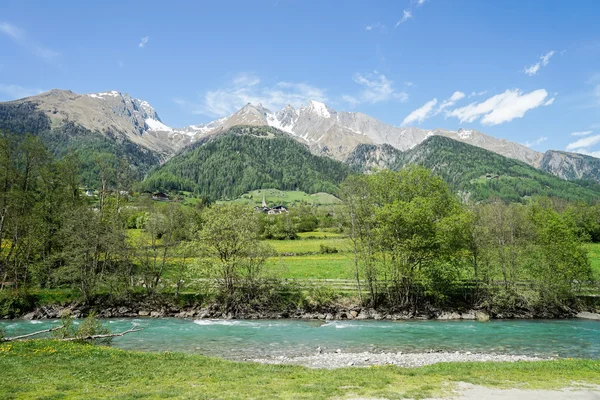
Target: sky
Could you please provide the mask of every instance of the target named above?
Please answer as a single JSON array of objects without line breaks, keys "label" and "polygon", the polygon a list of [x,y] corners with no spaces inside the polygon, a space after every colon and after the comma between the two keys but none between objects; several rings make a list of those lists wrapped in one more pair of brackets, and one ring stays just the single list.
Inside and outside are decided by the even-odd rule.
[{"label": "sky", "polygon": [[538,151],[553,149],[600,155],[600,1],[445,0],[341,1],[284,0],[228,1],[67,1],[1,0],[0,5],[0,101],[11,100],[57,88],[83,93],[117,90],[150,102],[165,124],[174,127],[203,123],[231,114],[249,102],[260,103],[275,112],[289,103],[297,107],[311,100],[322,101],[337,110],[363,112],[393,126],[415,126],[426,129],[472,129],[526,145]]}]

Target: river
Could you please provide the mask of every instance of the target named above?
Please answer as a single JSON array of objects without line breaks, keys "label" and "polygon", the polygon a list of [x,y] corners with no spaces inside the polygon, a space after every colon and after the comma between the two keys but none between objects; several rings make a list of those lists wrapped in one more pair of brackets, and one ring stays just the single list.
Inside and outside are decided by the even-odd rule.
[{"label": "river", "polygon": [[[135,324],[144,327],[143,331],[115,338],[112,345],[118,348],[145,351],[164,351],[194,353],[216,356],[236,360],[256,358],[292,357],[314,353],[317,346],[330,352],[339,349],[344,352],[424,352],[433,350],[524,355],[543,357],[600,358],[600,321],[580,320],[508,320],[484,322],[468,321],[338,321],[326,322],[295,320],[189,320],[172,318],[150,319],[107,319],[102,321],[114,332],[125,331]],[[56,326],[61,322],[52,320],[34,321],[13,320],[0,322],[0,326],[10,337]]]}]

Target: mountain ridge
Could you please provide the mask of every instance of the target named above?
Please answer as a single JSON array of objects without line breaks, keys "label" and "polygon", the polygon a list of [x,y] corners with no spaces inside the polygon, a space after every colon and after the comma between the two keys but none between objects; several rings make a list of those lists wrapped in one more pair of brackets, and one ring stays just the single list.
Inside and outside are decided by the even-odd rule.
[{"label": "mountain ridge", "polygon": [[[115,141],[127,140],[157,155],[159,163],[163,163],[183,149],[204,138],[212,136],[238,125],[257,126],[269,126],[287,133],[296,140],[307,145],[313,154],[325,155],[340,161],[347,161],[361,145],[381,146],[387,145],[399,151],[408,151],[432,136],[446,137],[491,151],[504,156],[518,160],[565,179],[587,179],[600,182],[600,160],[588,156],[551,150],[543,154],[520,144],[490,136],[476,130],[462,129],[455,131],[437,128],[430,130],[413,127],[394,127],[360,112],[337,111],[322,102],[312,100],[297,109],[288,104],[279,111],[274,112],[262,106],[249,103],[233,114],[204,124],[191,125],[181,128],[172,128],[163,123],[156,111],[148,102],[114,90],[99,93],[79,94],[66,90],[55,89],[38,95],[0,104],[0,109],[13,105],[29,109],[31,113],[40,113],[46,116],[50,122],[49,130],[54,130],[72,123]],[[16,124],[0,117],[0,129],[9,129]],[[378,154],[389,158],[388,152],[380,149],[371,155],[371,159]],[[381,160],[372,165],[385,165],[387,161]]]}]

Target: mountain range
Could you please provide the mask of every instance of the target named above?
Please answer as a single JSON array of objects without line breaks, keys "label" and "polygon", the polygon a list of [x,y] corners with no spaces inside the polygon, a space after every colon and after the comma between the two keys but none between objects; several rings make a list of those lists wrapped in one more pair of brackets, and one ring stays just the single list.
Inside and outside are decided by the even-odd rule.
[{"label": "mountain range", "polygon": [[[347,163],[360,170],[397,167],[400,156],[412,150],[432,137],[442,137],[480,148],[523,163],[566,180],[588,180],[600,182],[600,159],[579,154],[551,150],[541,153],[520,144],[496,138],[474,130],[460,129],[456,131],[441,129],[430,130],[413,127],[394,127],[362,113],[337,111],[322,102],[312,101],[296,109],[290,105],[274,112],[260,105],[247,104],[234,114],[208,123],[178,128],[170,127],[163,123],[155,109],[147,102],[116,91],[80,95],[67,90],[53,90],[39,95],[0,104],[0,129],[21,133],[39,134],[57,154],[68,148],[86,152],[92,142],[95,149],[115,154],[115,146],[128,149],[123,155],[138,171],[140,177],[197,143],[205,143],[237,126],[266,126],[279,130],[306,147],[311,153]],[[60,147],[55,143],[59,137]]]}]

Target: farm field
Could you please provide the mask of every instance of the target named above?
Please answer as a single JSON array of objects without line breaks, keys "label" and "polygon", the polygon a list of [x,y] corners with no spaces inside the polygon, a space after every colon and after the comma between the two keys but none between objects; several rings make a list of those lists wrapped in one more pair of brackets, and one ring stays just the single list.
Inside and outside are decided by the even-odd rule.
[{"label": "farm field", "polygon": [[351,248],[351,242],[348,238],[336,237],[333,238],[323,237],[322,238],[312,239],[286,240],[264,240],[263,243],[265,243],[272,247],[278,254],[289,254],[291,253],[299,255],[309,253],[317,253],[321,251],[322,246],[338,252],[348,252]]},{"label": "farm field", "polygon": [[[298,233],[299,239],[295,240],[264,240],[263,243],[268,244],[276,253],[267,261],[266,270],[269,275],[279,278],[300,279],[352,279],[354,275],[353,271],[352,244],[351,240],[340,233],[324,231]],[[585,247],[588,251],[589,258],[595,278],[600,280],[600,243],[585,243]],[[137,229],[128,229],[128,236],[131,244],[138,244],[141,236],[141,231]],[[323,246],[331,250],[337,250],[337,253],[329,254],[322,254]],[[178,261],[178,257],[168,257],[169,263],[173,264]],[[170,275],[168,270],[166,276]]]},{"label": "farm field", "polygon": [[330,205],[339,204],[340,200],[336,197],[328,193],[320,193],[310,194],[300,191],[283,191],[275,189],[260,189],[243,194],[240,198],[228,201],[220,201],[216,203],[232,202],[237,203],[248,204],[252,206],[259,206],[262,204],[263,196],[264,195],[266,201],[269,206],[278,205],[287,205],[303,203],[313,205]]},{"label": "farm field", "polygon": [[336,254],[320,254],[297,256],[273,257],[268,260],[265,268],[268,274],[272,275],[279,278],[300,279],[353,279],[353,260],[350,253],[338,253]]}]

